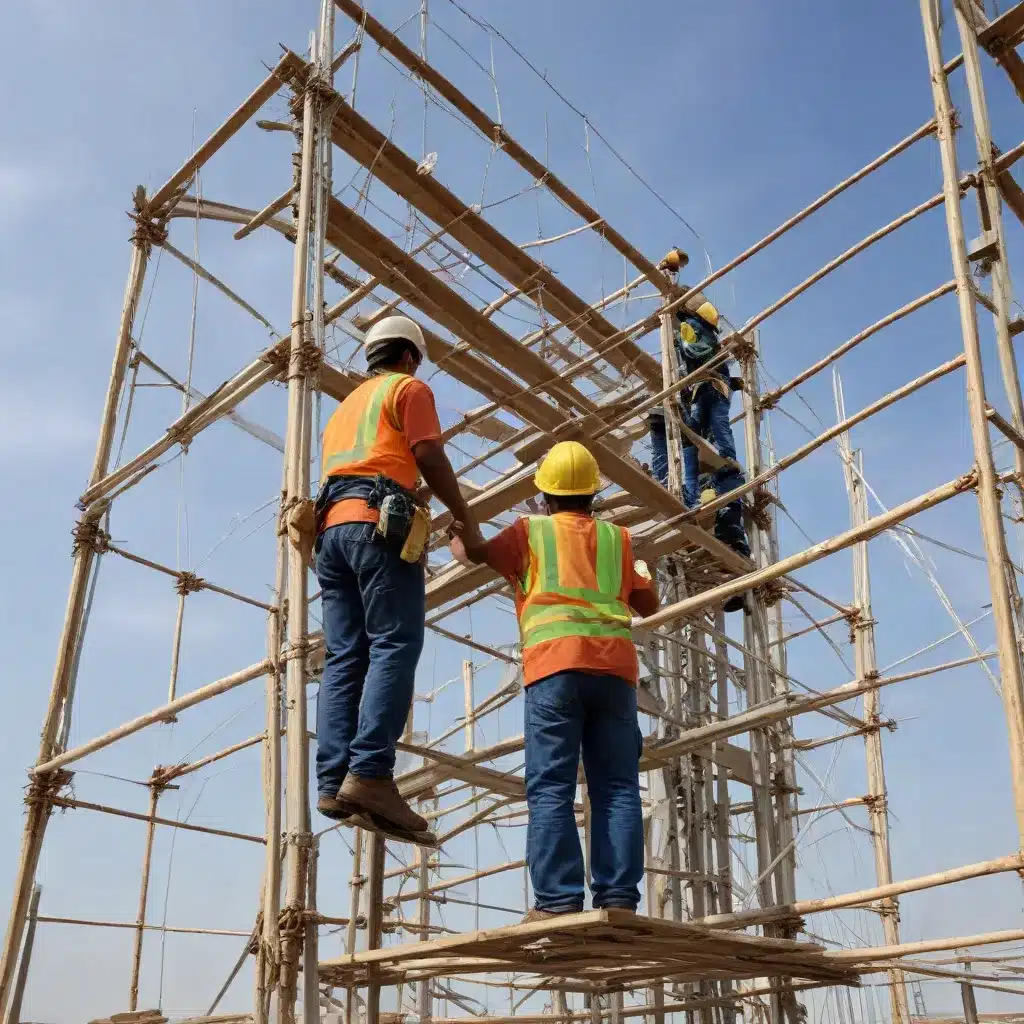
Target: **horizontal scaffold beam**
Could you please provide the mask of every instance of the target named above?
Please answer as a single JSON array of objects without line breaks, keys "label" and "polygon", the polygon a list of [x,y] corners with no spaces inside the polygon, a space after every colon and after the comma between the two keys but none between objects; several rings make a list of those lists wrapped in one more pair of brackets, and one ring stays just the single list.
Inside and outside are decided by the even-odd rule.
[{"label": "horizontal scaffold beam", "polygon": [[[412,258],[366,220],[333,198],[328,211],[327,240],[367,272],[377,276],[420,312],[457,336],[470,340],[473,347],[515,373],[527,385],[511,384],[521,392],[523,415],[540,430],[553,433],[557,440],[588,436],[605,426],[598,405],[558,377],[540,355],[525,347]],[[653,511],[671,515],[685,511],[680,501],[628,459],[602,441],[590,444],[602,473],[634,496]],[[703,548],[722,566],[734,572],[747,572],[753,565],[702,528],[686,524],[679,530],[690,544]],[[527,399],[530,389],[542,390],[565,410],[561,411],[534,395]],[[453,351],[443,366],[449,374],[466,353]],[[500,401],[502,396],[483,389],[484,395]]]}]

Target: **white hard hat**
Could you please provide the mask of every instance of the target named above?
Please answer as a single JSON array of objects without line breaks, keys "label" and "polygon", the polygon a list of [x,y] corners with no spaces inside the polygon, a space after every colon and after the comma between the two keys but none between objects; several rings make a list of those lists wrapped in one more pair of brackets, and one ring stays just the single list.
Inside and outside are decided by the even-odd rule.
[{"label": "white hard hat", "polygon": [[376,322],[366,334],[364,345],[366,358],[370,361],[374,352],[390,341],[404,340],[414,345],[422,360],[426,355],[426,346],[421,327],[409,318],[401,315],[390,315]]}]

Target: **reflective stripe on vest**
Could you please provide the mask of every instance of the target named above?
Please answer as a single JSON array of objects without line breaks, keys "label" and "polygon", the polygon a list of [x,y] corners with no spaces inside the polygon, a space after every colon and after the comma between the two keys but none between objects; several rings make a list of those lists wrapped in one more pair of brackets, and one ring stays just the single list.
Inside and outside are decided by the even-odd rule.
[{"label": "reflective stripe on vest", "polygon": [[392,373],[365,382],[345,400],[331,418],[324,435],[323,472],[324,478],[333,474],[374,476],[381,472],[408,489],[415,486],[417,471],[415,460],[399,427],[393,422],[395,397],[403,382],[411,379],[406,374]]},{"label": "reflective stripe on vest", "polygon": [[587,636],[631,639],[630,625],[632,614],[629,607],[621,598],[623,579],[623,537],[620,527],[598,520],[593,521],[596,531],[596,563],[593,567],[596,588],[562,586],[561,581],[557,525],[551,517],[539,516],[528,519],[530,564],[522,584],[524,597],[520,607],[520,624],[523,649],[552,639],[577,636]]}]

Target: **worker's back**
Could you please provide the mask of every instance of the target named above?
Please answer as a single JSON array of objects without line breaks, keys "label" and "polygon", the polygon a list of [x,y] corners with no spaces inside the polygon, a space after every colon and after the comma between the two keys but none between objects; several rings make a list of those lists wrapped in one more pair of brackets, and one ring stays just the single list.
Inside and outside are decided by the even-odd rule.
[{"label": "worker's back", "polygon": [[415,382],[413,377],[400,373],[385,373],[368,378],[346,397],[330,418],[324,432],[323,455],[323,474],[325,478],[332,475],[366,477],[386,476],[407,489],[415,487],[417,467],[407,439],[402,429],[396,407],[403,392]]}]

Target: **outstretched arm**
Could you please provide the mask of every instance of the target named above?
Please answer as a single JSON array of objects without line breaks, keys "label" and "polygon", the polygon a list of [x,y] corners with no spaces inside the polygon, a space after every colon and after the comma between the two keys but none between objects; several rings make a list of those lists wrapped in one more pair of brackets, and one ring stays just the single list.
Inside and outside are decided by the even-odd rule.
[{"label": "outstretched arm", "polygon": [[483,549],[484,541],[475,518],[461,492],[457,479],[440,440],[426,439],[413,446],[413,454],[419,471],[430,490],[452,514],[454,519],[461,525],[460,533],[467,547],[472,550]]}]

